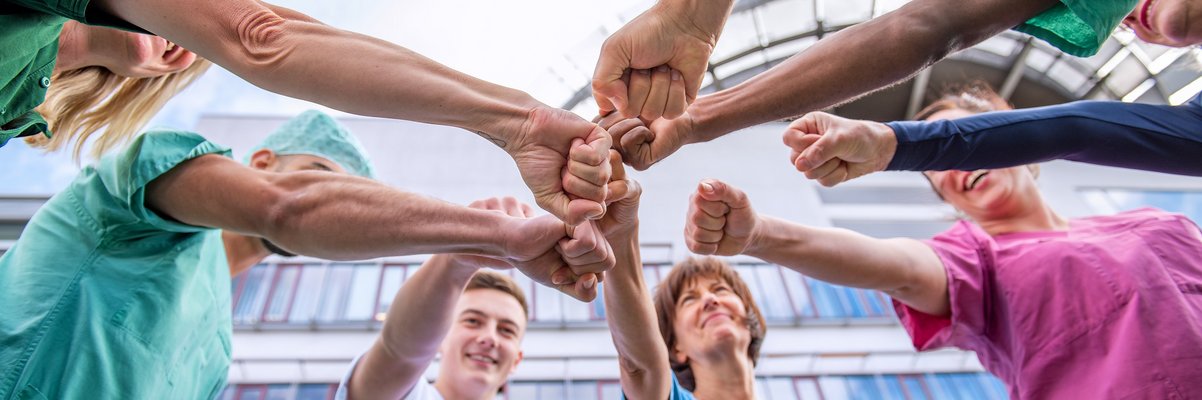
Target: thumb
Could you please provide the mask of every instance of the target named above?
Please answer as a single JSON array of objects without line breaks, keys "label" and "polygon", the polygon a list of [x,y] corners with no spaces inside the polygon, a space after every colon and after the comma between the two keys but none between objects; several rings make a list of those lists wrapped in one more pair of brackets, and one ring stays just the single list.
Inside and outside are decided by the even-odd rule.
[{"label": "thumb", "polygon": [[601,53],[592,80],[592,87],[593,95],[602,115],[616,110],[625,115],[629,113],[627,96],[628,88],[624,79],[624,75],[630,64],[629,52],[620,46],[608,41],[602,46]]},{"label": "thumb", "polygon": [[811,145],[803,151],[795,162],[795,166],[800,170],[806,171],[811,170],[820,166],[835,158],[839,157],[841,149],[835,135],[822,135]]},{"label": "thumb", "polygon": [[729,186],[723,182],[715,179],[706,179],[699,182],[698,192],[701,197],[708,201],[719,201],[725,203],[732,208],[743,208],[748,206],[748,201],[746,195],[741,190]]}]

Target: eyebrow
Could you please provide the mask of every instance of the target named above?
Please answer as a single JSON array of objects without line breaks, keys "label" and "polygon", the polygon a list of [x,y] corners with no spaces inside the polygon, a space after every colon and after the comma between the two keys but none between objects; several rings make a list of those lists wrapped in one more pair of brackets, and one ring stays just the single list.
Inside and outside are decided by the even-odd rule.
[{"label": "eyebrow", "polygon": [[[468,314],[473,314],[478,315],[482,317],[489,318],[493,318],[488,314],[482,311],[474,309],[466,309],[459,315]],[[507,318],[497,318],[499,321],[499,323],[513,325],[519,327],[521,326],[515,321],[511,319]]]}]

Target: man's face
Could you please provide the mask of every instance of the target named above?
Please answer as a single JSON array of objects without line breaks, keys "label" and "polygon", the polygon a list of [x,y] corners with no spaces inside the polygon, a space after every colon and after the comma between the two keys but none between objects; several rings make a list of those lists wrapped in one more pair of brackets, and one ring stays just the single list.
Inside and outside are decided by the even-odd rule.
[{"label": "man's face", "polygon": [[495,393],[508,379],[522,359],[520,343],[526,329],[526,316],[520,303],[512,296],[502,291],[491,289],[475,289],[465,291],[457,303],[452,326],[441,346],[441,359],[439,380],[450,379],[451,383],[467,392],[482,393]]},{"label": "man's face", "polygon": [[282,173],[304,171],[323,171],[332,172],[340,174],[347,174],[347,171],[337,164],[325,158],[311,155],[298,154],[296,155],[287,155],[277,156],[273,171]]}]

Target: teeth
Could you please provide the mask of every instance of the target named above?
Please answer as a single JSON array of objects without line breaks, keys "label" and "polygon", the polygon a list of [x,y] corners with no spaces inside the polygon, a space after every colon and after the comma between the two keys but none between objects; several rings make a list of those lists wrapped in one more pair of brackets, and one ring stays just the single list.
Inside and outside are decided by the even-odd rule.
[{"label": "teeth", "polygon": [[969,176],[968,183],[967,187],[966,185],[966,190],[972,190],[979,182],[981,178],[989,172],[987,171],[975,171]]},{"label": "teeth", "polygon": [[494,364],[497,363],[493,359],[488,357],[477,355],[469,355],[468,357],[473,360]]},{"label": "teeth", "polygon": [[171,42],[167,42],[166,50],[169,51],[173,50],[176,46],[175,44]]}]

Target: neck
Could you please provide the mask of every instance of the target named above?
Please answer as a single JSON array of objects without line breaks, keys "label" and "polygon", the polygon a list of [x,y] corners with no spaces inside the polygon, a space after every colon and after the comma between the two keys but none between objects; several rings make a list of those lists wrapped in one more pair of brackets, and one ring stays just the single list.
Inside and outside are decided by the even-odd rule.
[{"label": "neck", "polygon": [[83,25],[75,21],[66,21],[60,33],[54,73],[66,72],[87,67],[93,65],[99,65],[92,59],[93,53],[89,50],[88,34],[89,30]]},{"label": "neck", "polygon": [[691,367],[696,385],[693,393],[696,398],[708,400],[713,399],[747,400],[754,399],[754,367],[751,361],[747,356],[743,346],[743,351],[736,354],[724,354],[711,359],[699,359],[691,361]]},{"label": "neck", "polygon": [[434,387],[445,400],[489,400],[493,399],[500,388],[498,387],[488,387],[482,392],[478,391],[479,385],[457,385],[449,379],[441,379],[434,382]]},{"label": "neck", "polygon": [[1026,211],[1013,215],[993,220],[977,221],[980,226],[991,236],[1019,232],[1056,231],[1066,231],[1069,227],[1068,220],[1062,217],[1049,207],[1040,199],[1035,199],[1036,204],[1031,207],[1026,207]]},{"label": "neck", "polygon": [[271,254],[262,243],[259,238],[239,234],[227,231],[222,231],[222,238],[226,252],[227,261],[229,265],[231,276],[236,276],[257,264]]}]

